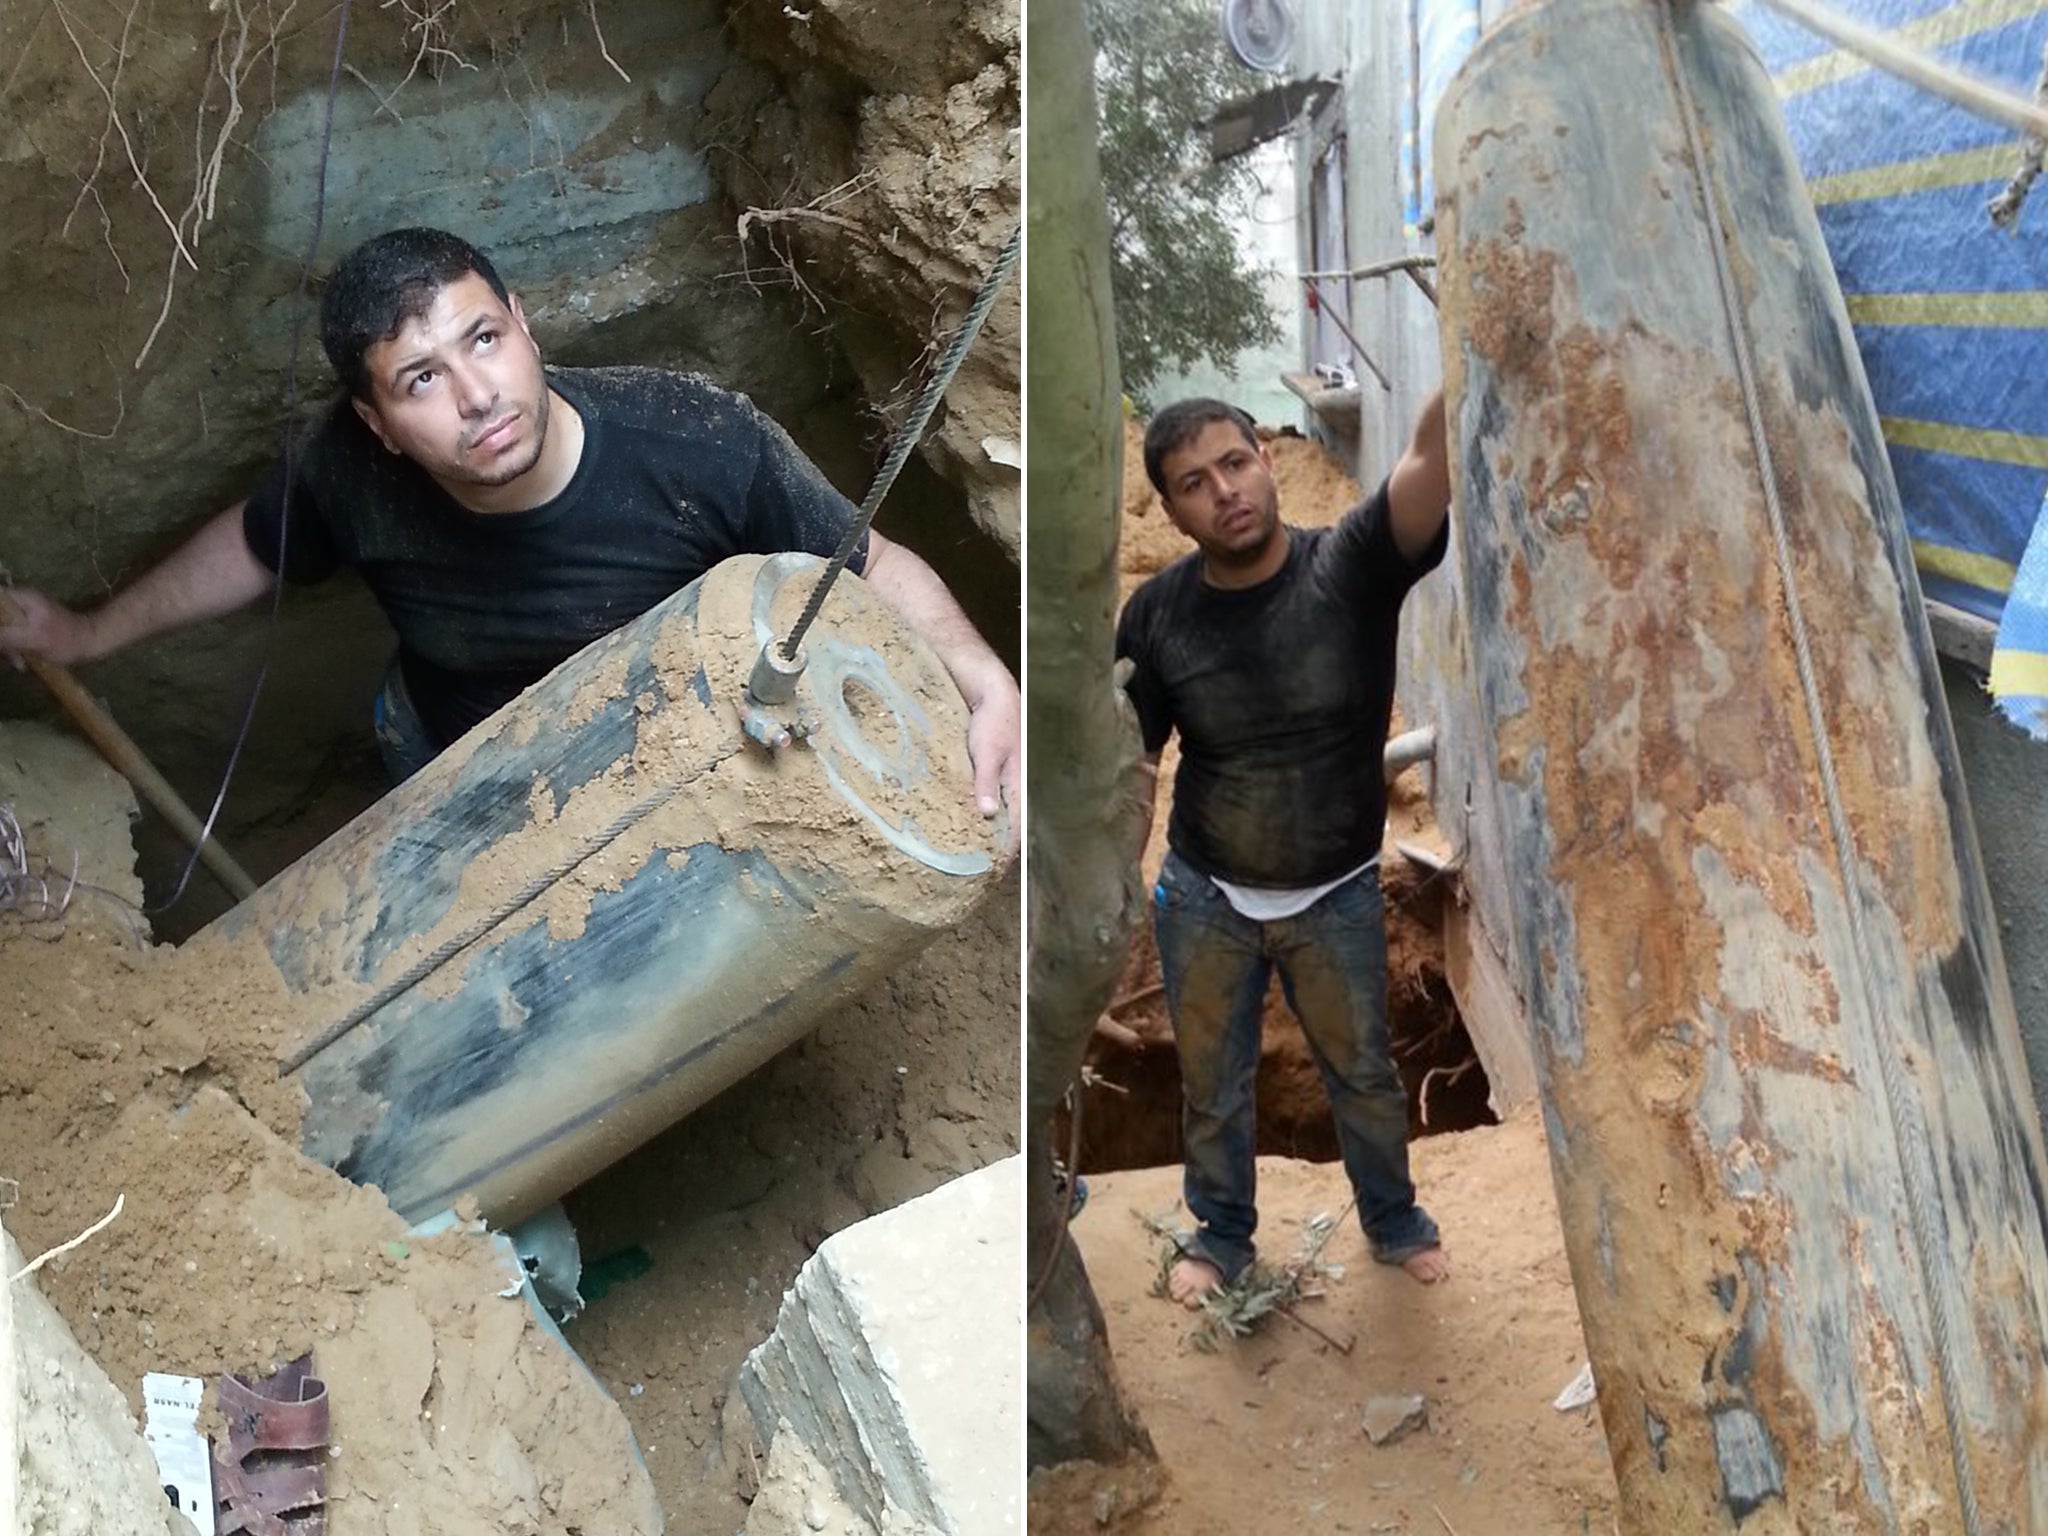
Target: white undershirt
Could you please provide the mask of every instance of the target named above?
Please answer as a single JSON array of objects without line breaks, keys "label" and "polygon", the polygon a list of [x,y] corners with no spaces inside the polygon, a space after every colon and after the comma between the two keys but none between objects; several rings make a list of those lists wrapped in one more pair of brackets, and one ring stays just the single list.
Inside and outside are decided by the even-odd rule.
[{"label": "white undershirt", "polygon": [[1376,866],[1379,858],[1376,854],[1360,866],[1326,883],[1306,888],[1276,889],[1236,885],[1211,875],[1213,882],[1239,914],[1252,921],[1269,922],[1296,916],[1310,908],[1333,890]]}]

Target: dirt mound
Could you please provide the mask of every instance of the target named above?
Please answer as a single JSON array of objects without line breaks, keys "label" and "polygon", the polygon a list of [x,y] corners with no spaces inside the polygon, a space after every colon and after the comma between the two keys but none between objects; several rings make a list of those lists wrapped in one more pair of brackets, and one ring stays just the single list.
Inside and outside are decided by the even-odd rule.
[{"label": "dirt mound", "polygon": [[[621,1414],[575,1360],[545,1335],[482,1236],[411,1237],[377,1191],[358,1187],[301,1156],[290,1139],[298,1107],[260,1043],[274,1039],[291,1006],[251,969],[176,967],[172,951],[138,949],[129,924],[111,904],[79,902],[60,929],[0,928],[0,964],[15,986],[8,1050],[0,1055],[0,1168],[19,1187],[9,1224],[31,1252],[78,1234],[123,1198],[123,1214],[103,1232],[41,1271],[42,1290],[139,1413],[142,1373],[153,1369],[215,1380],[226,1370],[266,1372],[310,1349],[333,1400],[330,1531],[378,1533],[403,1509],[424,1529],[455,1536],[577,1527],[634,1532],[660,1529],[661,1515]],[[28,817],[56,841],[47,854],[109,845],[103,822],[126,827],[128,788],[104,770],[63,785],[71,816],[100,810],[83,837],[66,838],[47,807]],[[69,749],[16,729],[6,747],[27,785],[59,782],[52,769],[80,770]],[[119,869],[86,873],[102,885],[127,878]],[[243,1050],[214,1049],[210,1041],[241,1038]]]},{"label": "dirt mound", "polygon": [[[72,1236],[126,1195],[124,1215],[106,1232],[43,1271],[46,1294],[136,1407],[143,1370],[215,1377],[224,1370],[265,1370],[310,1348],[333,1394],[336,1456],[329,1465],[335,1535],[409,1528],[445,1532],[656,1529],[658,1493],[673,1530],[735,1530],[753,1484],[744,1445],[727,1446],[723,1407],[738,1360],[771,1329],[780,1292],[825,1235],[1015,1149],[1018,908],[1014,875],[963,928],[705,1110],[580,1191],[573,1203],[593,1270],[615,1284],[570,1331],[596,1378],[542,1332],[478,1237],[412,1238],[376,1190],[356,1187],[296,1152],[297,1098],[277,1081],[276,1045],[300,1028],[291,1000],[256,968],[179,966],[175,951],[138,949],[117,906],[80,900],[61,932],[0,931],[0,965],[15,986],[0,1070],[0,1171],[21,1185],[9,1222],[31,1252]],[[126,788],[61,738],[9,728],[0,748],[17,790],[48,783],[103,821],[72,837],[52,813],[25,814],[67,866],[69,846],[114,847],[130,813]],[[618,1404],[628,1409],[654,1479],[642,1470]]]},{"label": "dirt mound", "polygon": [[[735,32],[765,66],[721,80],[712,102],[735,136],[730,174],[734,196],[750,206],[747,258],[799,293],[830,325],[883,418],[878,440],[901,421],[1021,215],[1018,12],[1013,0],[940,0],[918,9],[915,22],[878,0],[819,0],[808,7],[744,4],[734,7]],[[1012,278],[945,398],[945,412],[921,451],[939,472],[966,492],[973,521],[1015,560],[1021,545],[1020,283]],[[851,132],[841,128],[848,100],[857,103]]]}]

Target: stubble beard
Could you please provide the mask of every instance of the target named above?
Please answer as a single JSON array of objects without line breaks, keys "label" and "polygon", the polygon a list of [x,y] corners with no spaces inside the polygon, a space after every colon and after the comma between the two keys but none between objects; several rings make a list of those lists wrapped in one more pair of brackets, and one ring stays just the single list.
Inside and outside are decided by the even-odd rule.
[{"label": "stubble beard", "polygon": [[451,477],[467,484],[488,488],[498,488],[511,483],[532,470],[538,463],[544,451],[549,421],[550,391],[543,377],[536,407],[531,414],[534,428],[531,450],[517,459],[485,471],[463,470]]},{"label": "stubble beard", "polygon": [[1277,494],[1269,494],[1260,510],[1263,534],[1251,543],[1202,542],[1204,557],[1217,566],[1227,569],[1247,569],[1257,565],[1269,555],[1276,540],[1282,537],[1282,527],[1278,513]]}]

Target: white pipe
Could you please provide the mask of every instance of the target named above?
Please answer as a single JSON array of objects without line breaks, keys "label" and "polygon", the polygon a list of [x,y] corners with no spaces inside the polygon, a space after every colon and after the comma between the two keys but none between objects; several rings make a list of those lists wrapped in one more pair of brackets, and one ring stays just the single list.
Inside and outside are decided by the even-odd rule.
[{"label": "white pipe", "polygon": [[1407,731],[1391,739],[1386,746],[1383,759],[1384,781],[1390,784],[1407,768],[1417,763],[1433,759],[1436,745],[1436,728],[1432,724]]},{"label": "white pipe", "polygon": [[1940,62],[1895,37],[1838,14],[1829,7],[1804,0],[1762,0],[1772,9],[1869,63],[1969,111],[2037,138],[2048,140],[2048,111],[2032,102]]}]

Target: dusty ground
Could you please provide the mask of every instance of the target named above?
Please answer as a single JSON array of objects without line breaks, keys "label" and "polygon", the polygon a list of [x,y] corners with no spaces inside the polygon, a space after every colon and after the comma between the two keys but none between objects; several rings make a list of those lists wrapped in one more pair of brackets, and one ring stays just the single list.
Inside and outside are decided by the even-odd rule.
[{"label": "dusty ground", "polygon": [[[175,951],[142,948],[116,904],[80,900],[59,926],[0,921],[0,969],[9,979],[0,1067],[0,1157],[13,1232],[33,1252],[77,1235],[120,1201],[119,1219],[38,1274],[37,1284],[135,1410],[145,1370],[214,1378],[229,1370],[263,1373],[311,1348],[332,1397],[328,1488],[335,1536],[657,1529],[653,1489],[633,1465],[626,1423],[567,1354],[549,1343],[479,1237],[412,1238],[376,1190],[359,1188],[302,1157],[285,1134],[293,1108],[262,1043],[290,1017],[291,1001],[255,974],[177,965]],[[132,802],[125,785],[62,737],[14,726],[0,736],[7,792],[36,831],[34,850],[65,862],[76,847],[83,877],[115,891],[132,878],[132,852],[120,848]]]},{"label": "dusty ground", "polygon": [[[1522,1115],[1507,1124],[1419,1141],[1413,1159],[1422,1196],[1443,1226],[1454,1275],[1430,1289],[1371,1263],[1354,1223],[1333,1236],[1322,1257],[1343,1270],[1299,1315],[1351,1351],[1276,1316],[1252,1337],[1209,1353],[1194,1347],[1195,1319],[1149,1292],[1158,1272],[1160,1244],[1139,1219],[1171,1211],[1178,1198],[1178,1169],[1158,1168],[1093,1177],[1089,1204],[1073,1228],[1103,1309],[1123,1388],[1154,1440],[1168,1475],[1163,1499],[1122,1529],[1187,1536],[1233,1536],[1246,1531],[1486,1536],[1612,1532],[1616,1496],[1596,1409],[1555,1410],[1551,1402],[1586,1361],[1538,1120]],[[1263,1248],[1270,1259],[1291,1257],[1305,1219],[1340,1211],[1349,1196],[1339,1167],[1264,1158],[1259,1166]],[[1427,1399],[1429,1427],[1377,1448],[1362,1431],[1362,1413],[1372,1397],[1413,1394]],[[1078,1536],[1095,1522],[1034,1506],[1033,1530],[1041,1536]]]}]

